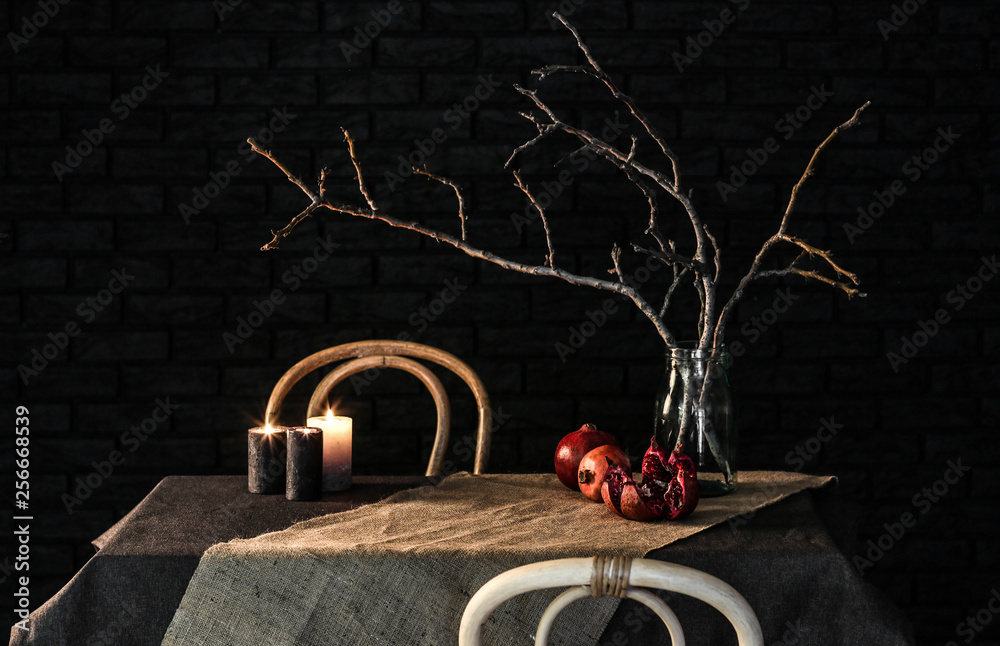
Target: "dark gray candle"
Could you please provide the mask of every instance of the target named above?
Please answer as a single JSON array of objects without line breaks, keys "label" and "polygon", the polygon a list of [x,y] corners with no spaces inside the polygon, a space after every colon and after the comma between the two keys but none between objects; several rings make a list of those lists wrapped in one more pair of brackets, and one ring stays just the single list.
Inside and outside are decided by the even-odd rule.
[{"label": "dark gray candle", "polygon": [[286,427],[254,427],[248,431],[248,488],[251,493],[264,494],[281,494],[285,491],[286,469]]},{"label": "dark gray candle", "polygon": [[323,433],[321,429],[309,427],[288,427],[287,435],[286,498],[293,501],[317,500],[321,497],[323,472]]}]

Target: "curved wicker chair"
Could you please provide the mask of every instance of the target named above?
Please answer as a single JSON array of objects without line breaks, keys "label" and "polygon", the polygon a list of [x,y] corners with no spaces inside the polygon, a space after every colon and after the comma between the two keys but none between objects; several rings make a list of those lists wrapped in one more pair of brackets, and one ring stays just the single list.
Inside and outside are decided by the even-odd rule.
[{"label": "curved wicker chair", "polygon": [[513,597],[529,591],[555,587],[572,586],[555,598],[542,614],[536,634],[535,646],[545,646],[556,617],[570,603],[588,596],[614,596],[634,599],[648,606],[667,626],[672,646],[684,646],[685,638],[677,616],[658,596],[640,587],[655,588],[682,593],[704,601],[722,612],[736,630],[739,646],[764,646],[763,637],[759,623],[751,607],[737,591],[720,579],[695,569],[660,561],[622,557],[594,557],[560,559],[534,563],[509,570],[491,579],[470,600],[462,617],[459,634],[459,646],[481,646],[484,623],[500,604]]},{"label": "curved wicker chair", "polygon": [[307,417],[323,416],[330,391],[343,380],[372,368],[391,368],[403,370],[416,376],[427,388],[434,398],[438,419],[436,436],[426,475],[440,475],[450,434],[451,415],[448,397],[439,379],[424,365],[407,357],[412,357],[432,362],[449,369],[463,379],[475,396],[479,414],[474,471],[477,475],[486,471],[489,455],[492,416],[488,394],[481,380],[472,368],[451,353],[423,344],[398,341],[371,340],[343,344],[314,353],[292,366],[278,381],[271,393],[265,415],[267,424],[276,425],[285,398],[295,384],[311,372],[327,365],[343,361],[322,379],[310,398]]}]

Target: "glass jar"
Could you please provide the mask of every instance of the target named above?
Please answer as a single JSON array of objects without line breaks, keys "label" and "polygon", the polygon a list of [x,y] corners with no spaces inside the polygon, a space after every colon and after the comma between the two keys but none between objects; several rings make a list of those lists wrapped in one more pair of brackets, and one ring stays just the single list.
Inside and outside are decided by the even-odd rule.
[{"label": "glass jar", "polygon": [[737,439],[735,412],[727,372],[730,356],[724,347],[700,349],[688,347],[676,347],[668,350],[666,372],[657,395],[654,423],[654,429],[657,442],[668,451],[680,447],[696,464],[701,493],[704,497],[724,495],[736,491],[737,481],[736,455]]}]

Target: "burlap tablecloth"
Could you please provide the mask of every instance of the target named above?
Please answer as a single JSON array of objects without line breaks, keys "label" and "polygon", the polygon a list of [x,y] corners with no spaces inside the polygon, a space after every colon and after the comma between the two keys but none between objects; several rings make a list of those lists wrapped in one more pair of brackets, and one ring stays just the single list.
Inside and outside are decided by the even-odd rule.
[{"label": "burlap tablecloth", "polygon": [[[825,485],[834,478],[779,472],[744,472],[737,493],[726,497],[702,500],[695,513],[682,521],[647,523],[629,522],[562,486],[553,474],[487,475],[454,474],[435,486],[401,492],[383,501],[349,511],[300,522],[286,530],[216,545],[205,553],[162,643],[166,646],[221,644],[237,646],[294,644],[300,646],[399,644],[437,646],[456,643],[460,618],[469,599],[490,578],[513,567],[546,559],[604,554],[638,557],[726,520],[769,505],[799,491]],[[490,619],[485,636],[487,644],[531,644],[539,616],[559,589],[520,596],[502,605]],[[573,603],[560,617],[551,644],[595,645],[620,601],[609,598]]]}]

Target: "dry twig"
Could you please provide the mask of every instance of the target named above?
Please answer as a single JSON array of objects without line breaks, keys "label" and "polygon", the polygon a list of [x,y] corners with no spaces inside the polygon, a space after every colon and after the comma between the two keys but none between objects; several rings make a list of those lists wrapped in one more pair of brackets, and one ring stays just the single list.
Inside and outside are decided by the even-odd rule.
[{"label": "dry twig", "polygon": [[[631,135],[629,150],[622,150],[590,132],[566,123],[539,96],[538,92],[515,85],[515,89],[532,101],[541,116],[526,112],[520,113],[537,128],[537,135],[513,149],[505,167],[555,133],[564,133],[582,144],[577,152],[589,152],[618,168],[644,195],[649,205],[648,221],[645,232],[657,243],[654,249],[632,243],[632,252],[654,258],[672,268],[673,278],[659,309],[654,309],[626,278],[622,264],[622,247],[616,243],[611,248],[614,281],[581,275],[558,267],[549,217],[517,169],[513,173],[517,185],[540,216],[544,232],[547,252],[543,264],[536,265],[510,260],[469,244],[467,234],[468,217],[462,192],[457,182],[418,167],[412,171],[452,188],[456,195],[461,229],[460,238],[425,226],[417,222],[400,220],[380,210],[364,179],[353,137],[343,128],[347,151],[356,171],[358,187],[366,205],[358,206],[333,202],[325,189],[330,170],[322,169],[317,194],[276,158],[249,138],[253,150],[270,160],[309,198],[310,204],[278,231],[272,231],[273,239],[261,248],[273,249],[303,221],[321,208],[348,215],[382,221],[390,226],[407,229],[452,246],[470,256],[512,271],[556,278],[574,284],[617,293],[629,299],[651,321],[667,347],[675,347],[676,339],[664,323],[673,294],[689,275],[701,302],[698,324],[698,348],[722,347],[726,323],[750,282],[764,278],[797,276],[822,282],[845,292],[848,296],[865,295],[849,284],[858,285],[857,277],[834,262],[830,253],[788,233],[788,227],[800,189],[812,174],[818,156],[839,133],[857,123],[868,102],[817,146],[801,178],[794,186],[777,232],[764,242],[748,271],[716,317],[717,285],[721,272],[721,255],[717,241],[696,210],[689,192],[682,190],[680,161],[650,120],[601,67],[577,31],[565,18],[556,13],[555,17],[571,33],[587,62],[583,65],[550,65],[534,71],[540,81],[558,73],[582,74],[600,82],[625,107],[670,163],[670,174],[665,174],[637,160],[638,138]],[[678,253],[675,242],[664,237],[659,228],[658,189],[680,203],[694,234],[694,251],[689,255]],[[764,259],[779,242],[798,246],[802,251],[797,259],[782,269],[762,270]],[[834,278],[797,265],[806,256],[820,259],[836,274]]]}]

